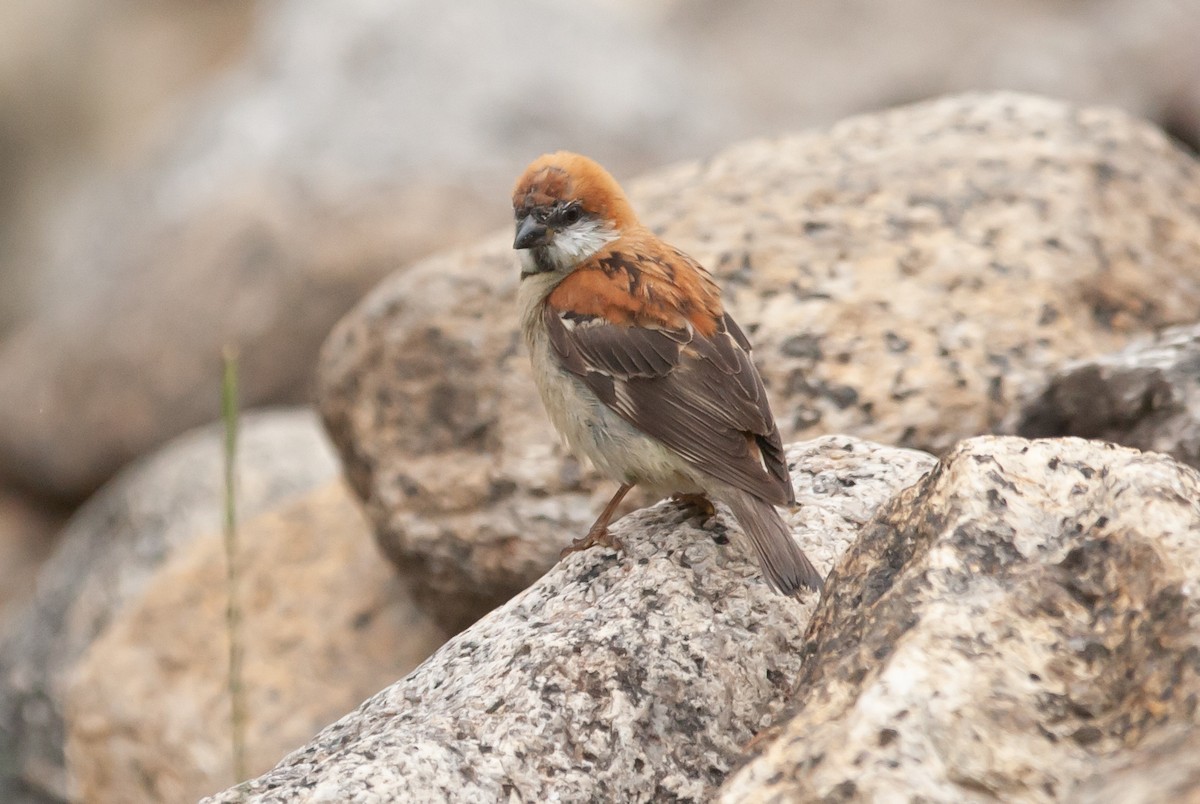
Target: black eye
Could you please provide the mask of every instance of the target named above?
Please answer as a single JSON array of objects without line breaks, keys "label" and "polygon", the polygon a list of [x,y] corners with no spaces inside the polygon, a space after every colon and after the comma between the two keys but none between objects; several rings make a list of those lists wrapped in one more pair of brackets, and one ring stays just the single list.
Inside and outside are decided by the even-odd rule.
[{"label": "black eye", "polygon": [[569,226],[579,222],[582,216],[582,209],[577,205],[569,205],[561,212],[561,219],[565,225]]}]

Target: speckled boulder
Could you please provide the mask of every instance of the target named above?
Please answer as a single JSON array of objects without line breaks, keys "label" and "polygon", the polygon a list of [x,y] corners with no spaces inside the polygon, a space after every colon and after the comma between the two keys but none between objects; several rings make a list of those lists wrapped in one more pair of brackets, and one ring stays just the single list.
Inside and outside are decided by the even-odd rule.
[{"label": "speckled boulder", "polygon": [[[749,333],[785,439],[844,431],[888,443],[941,451],[961,438],[990,431],[1015,408],[1020,392],[1067,359],[1116,350],[1131,334],[1200,317],[1200,167],[1156,129],[1113,110],[1075,107],[1026,95],[994,94],[956,97],[848,120],[828,130],[736,146],[707,161],[667,169],[630,185],[635,205],[649,225],[712,269],[726,291],[729,306]],[[584,532],[612,486],[598,483],[563,452],[540,407],[515,322],[516,265],[506,231],[477,247],[424,261],[387,280],[341,322],[325,345],[318,377],[321,411],[388,554],[454,627],[460,627],[536,579],[571,538]]]},{"label": "speckled boulder", "polygon": [[[76,513],[61,534],[59,546],[40,572],[36,594],[25,609],[16,613],[0,634],[0,759],[0,799],[5,801],[24,788],[63,798],[67,787],[63,773],[63,708],[66,682],[81,654],[105,630],[126,602],[138,596],[173,550],[220,526],[222,506],[222,429],[218,424],[185,435],[121,473]],[[250,516],[336,476],[339,464],[314,415],[309,409],[250,412],[242,417],[238,464],[239,513]]]},{"label": "speckled boulder", "polygon": [[1167,329],[1151,339],[1142,339],[1113,354],[1072,363],[1062,368],[1046,384],[1044,390],[1018,412],[1015,428],[1020,435],[1031,437],[1069,435],[1107,440],[1142,449],[1166,453],[1187,464],[1200,469],[1200,325]]},{"label": "speckled boulder", "polygon": [[[777,715],[801,663],[804,627],[816,602],[811,596],[802,602],[772,594],[738,542],[742,536],[725,512],[707,522],[679,504],[665,502],[621,520],[615,527],[627,548],[621,557],[604,548],[573,554],[527,590],[446,644],[421,667],[324,731],[266,775],[209,800],[215,802],[384,801],[633,801],[707,800],[736,762],[744,744]],[[789,448],[801,508],[791,518],[792,529],[820,569],[827,569],[880,504],[933,466],[929,455],[878,446],[848,438],[831,437]]]},{"label": "speckled boulder", "polygon": [[[342,483],[333,483],[243,524],[238,533],[238,577],[247,770],[251,774],[263,773],[337,717],[409,671],[445,641],[445,635],[418,609],[388,563],[382,560],[357,502]],[[78,662],[66,694],[67,764],[74,802],[185,802],[219,791],[236,779],[231,758],[226,563],[222,532],[212,531],[191,542],[158,571],[143,593],[129,603]]]},{"label": "speckled boulder", "polygon": [[[739,771],[722,789],[722,802],[923,800],[927,802],[1190,801],[1199,793],[1196,755],[1179,752],[1200,728],[1200,473],[1167,457],[1079,439],[1031,440],[987,436],[962,443],[924,481],[892,498],[842,559],[808,631],[790,719],[763,754]],[[1163,756],[1171,754],[1185,764],[1164,775]],[[1117,788],[1102,796],[1108,774]]]}]

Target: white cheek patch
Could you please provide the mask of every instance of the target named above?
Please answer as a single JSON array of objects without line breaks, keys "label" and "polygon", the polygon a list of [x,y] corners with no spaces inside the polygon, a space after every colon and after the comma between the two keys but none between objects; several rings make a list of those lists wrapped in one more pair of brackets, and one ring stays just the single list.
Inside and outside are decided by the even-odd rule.
[{"label": "white cheek patch", "polygon": [[547,248],[547,253],[560,270],[572,267],[592,256],[609,243],[617,239],[619,234],[598,221],[582,221],[556,232],[551,243]]},{"label": "white cheek patch", "polygon": [[522,271],[522,276],[536,274],[538,271],[538,266],[532,250],[524,249],[517,252]]}]

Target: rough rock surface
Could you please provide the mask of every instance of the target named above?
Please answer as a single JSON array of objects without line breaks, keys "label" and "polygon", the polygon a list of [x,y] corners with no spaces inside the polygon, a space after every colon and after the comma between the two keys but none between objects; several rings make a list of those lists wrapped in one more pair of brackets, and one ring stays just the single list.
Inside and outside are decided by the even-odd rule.
[{"label": "rough rock surface", "polygon": [[[877,801],[901,794],[904,801],[959,802],[1096,800],[1109,772],[1118,789],[1187,790],[1181,801],[1200,795],[1194,752],[1185,767],[1164,775],[1163,757],[1194,741],[1200,717],[1200,473],[1165,456],[1077,439],[1032,440],[990,436],[963,442],[931,474],[884,506],[841,561],[805,637],[803,670],[795,683],[794,714],[763,754],[738,772],[722,789],[724,802]],[[1105,801],[1147,800],[1110,795]]]},{"label": "rough rock surface", "polygon": [[[800,602],[770,593],[740,543],[741,535],[725,511],[705,523],[691,509],[667,501],[620,520],[614,528],[626,544],[623,556],[602,548],[573,554],[527,590],[449,642],[418,669],[324,731],[266,775],[210,801],[385,801],[417,795],[447,801],[704,800],[714,792],[748,740],[776,714],[799,667],[804,626],[815,604],[811,596]],[[827,569],[880,504],[933,466],[932,457],[838,436],[792,446],[788,452],[801,505],[791,518],[793,530],[819,568]]]},{"label": "rough rock surface", "polygon": [[[412,669],[447,638],[419,610],[389,564],[381,558],[357,502],[340,482],[312,492],[295,502],[245,523],[239,530],[238,575],[248,771],[254,776],[271,768],[283,756],[311,739],[318,730]],[[159,571],[141,595],[128,603],[77,664],[67,695],[67,764],[73,800],[91,802],[185,802],[225,788],[234,777],[231,763],[226,564],[222,533],[214,530],[189,543]]]},{"label": "rough rock surface", "polygon": [[[961,438],[992,430],[1015,405],[1020,389],[1067,359],[1114,350],[1133,333],[1200,318],[1200,166],[1151,127],[1110,109],[1080,109],[1035,97],[997,94],[956,97],[848,120],[826,131],[742,144],[702,163],[669,168],[631,186],[635,205],[648,224],[711,268],[726,290],[729,307],[750,334],[785,439],[838,431],[939,452]],[[508,231],[478,247],[426,260],[387,280],[340,323],[324,347],[318,377],[320,409],[388,554],[446,611],[452,628],[479,615],[536,579],[570,537],[584,532],[611,486],[599,485],[562,452],[540,406],[515,325],[516,264]]]},{"label": "rough rock surface", "polygon": [[[221,525],[222,487],[221,426],[212,426],[184,436],[123,472],[76,513],[61,535],[58,548],[41,570],[36,594],[28,606],[7,622],[0,638],[0,754],[7,762],[0,770],[0,801],[24,787],[64,796],[62,711],[65,682],[80,655],[107,626],[127,601],[138,595],[172,550]],[[247,517],[336,476],[339,467],[312,411],[281,410],[249,413],[242,416],[238,461],[238,513]]]},{"label": "rough rock surface", "polygon": [[1167,329],[1150,340],[1139,340],[1114,354],[1069,364],[1050,379],[1042,393],[1024,407],[1017,418],[1016,432],[1027,437],[1068,435],[1112,441],[1141,449],[1165,453],[1194,467],[1200,468],[1200,325]]}]

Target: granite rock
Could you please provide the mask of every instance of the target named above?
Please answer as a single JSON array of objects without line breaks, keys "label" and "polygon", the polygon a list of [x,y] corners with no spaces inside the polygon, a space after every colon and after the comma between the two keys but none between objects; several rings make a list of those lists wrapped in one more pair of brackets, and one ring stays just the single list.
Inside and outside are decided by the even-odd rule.
[{"label": "granite rock", "polygon": [[794,682],[793,712],[764,751],[724,784],[722,802],[876,801],[894,796],[931,802],[1148,800],[1144,795],[1125,798],[1114,790],[1196,790],[1195,754],[1168,774],[1163,761],[1192,745],[1200,720],[1200,599],[1195,580],[1200,569],[1200,473],[1166,456],[1073,438],[1033,441],[1011,437],[983,437],[959,444],[928,476],[883,506],[840,562],[803,642],[803,669]]},{"label": "granite rock", "polygon": [[[707,521],[678,503],[664,502],[621,519],[614,527],[625,543],[623,555],[599,548],[571,555],[525,591],[454,638],[406,678],[374,696],[265,775],[215,797],[209,802],[384,801],[400,798],[455,801],[704,800],[711,796],[752,736],[778,713],[801,662],[804,627],[816,602],[811,595],[800,601],[772,594],[740,543],[741,534],[726,510]],[[933,466],[931,456],[831,436],[788,449],[801,507],[791,515],[792,530],[819,568],[827,569],[881,503]]]},{"label": "granite rock", "polygon": [[[86,648],[101,635],[127,602],[137,597],[173,551],[221,525],[223,495],[222,454],[223,429],[217,424],[183,436],[124,471],[80,509],[65,526],[56,549],[39,574],[36,593],[25,608],[13,614],[0,634],[0,756],[6,760],[0,771],[0,801],[28,788],[61,798],[67,789],[63,771],[63,708],[66,682]],[[241,516],[251,516],[336,476],[338,463],[313,413],[305,409],[250,412],[241,417],[238,459],[238,503]]]},{"label": "granite rock", "polygon": [[1196,468],[1200,468],[1200,325],[1165,329],[1150,339],[1139,339],[1114,354],[1077,361],[1061,368],[1046,383],[1044,389],[1017,412],[1015,430],[1025,437],[1068,435],[1112,441],[1131,447],[1165,453]]},{"label": "granite rock", "polygon": [[[252,776],[270,769],[283,755],[307,742],[324,726],[409,671],[445,641],[446,636],[420,612],[388,563],[382,560],[357,503],[341,483],[333,483],[243,524],[238,531],[237,574],[245,729],[245,765]],[[235,778],[231,756],[226,563],[222,532],[211,531],[187,544],[158,571],[139,596],[128,602],[76,664],[66,695],[67,764],[72,800],[91,802],[193,801],[226,787]]]},{"label": "granite rock", "polygon": [[[785,440],[838,431],[939,453],[960,439],[996,429],[1032,385],[1066,360],[1115,350],[1135,334],[1200,317],[1200,165],[1156,129],[1115,110],[1072,106],[1030,96],[1001,93],[954,97],[846,120],[830,129],[738,145],[704,162],[678,165],[630,184],[634,204],[648,225],[709,267],[724,287],[729,308],[749,334]],[[387,553],[456,629],[535,580],[569,539],[584,532],[611,489],[566,456],[541,410],[515,323],[516,264],[508,231],[477,246],[425,260],[386,280],[336,327],[323,349],[318,377],[319,407]]]}]

